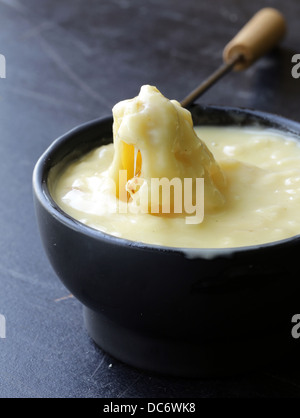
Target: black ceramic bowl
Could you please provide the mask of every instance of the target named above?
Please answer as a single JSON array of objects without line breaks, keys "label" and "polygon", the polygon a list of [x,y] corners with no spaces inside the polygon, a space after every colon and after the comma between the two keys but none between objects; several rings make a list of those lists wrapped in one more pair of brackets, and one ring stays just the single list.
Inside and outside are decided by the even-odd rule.
[{"label": "black ceramic bowl", "polygon": [[[136,367],[159,373],[181,376],[198,377],[229,374],[247,370],[259,365],[275,361],[288,354],[292,343],[291,328],[291,318],[298,311],[300,290],[299,270],[300,236],[269,244],[229,249],[208,249],[189,251],[140,243],[118,238],[95,230],[76,221],[61,210],[52,199],[48,187],[49,176],[54,178],[60,167],[96,147],[112,141],[112,118],[105,118],[88,123],[74,130],[55,141],[39,160],[34,170],[33,183],[36,212],[42,240],[48,257],[55,271],[65,285],[84,306],[85,324],[90,335],[97,344],[114,357]],[[300,124],[280,117],[256,111],[223,107],[202,107],[195,105],[191,109],[195,125],[260,125],[300,134]]]}]

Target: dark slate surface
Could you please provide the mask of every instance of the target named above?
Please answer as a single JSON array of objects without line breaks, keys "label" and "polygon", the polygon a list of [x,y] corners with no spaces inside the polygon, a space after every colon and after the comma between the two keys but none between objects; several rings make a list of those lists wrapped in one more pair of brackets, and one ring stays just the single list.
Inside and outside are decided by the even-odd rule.
[{"label": "dark slate surface", "polygon": [[223,47],[235,33],[263,4],[279,7],[289,20],[289,33],[280,50],[263,59],[245,73],[229,75],[201,99],[202,103],[225,104],[257,108],[299,120],[300,94],[300,81],[291,78],[291,55],[299,51],[299,26],[300,4],[298,0],[279,1],[216,0],[212,1],[178,0],[88,0],[0,0],[0,52],[7,58],[7,80],[0,80],[0,197],[0,311],[7,319],[7,338],[0,340],[0,397],[169,397],[300,397],[300,372],[297,366],[275,367],[245,376],[212,381],[177,379],[155,376],[135,370],[111,358],[92,343],[83,326],[81,305],[68,292],[55,276],[42,250],[35,221],[31,191],[31,175],[36,160],[48,145],[58,136],[82,122],[110,114],[112,106],[119,100],[135,96],[142,84],[155,84],[167,97],[181,99],[214,69],[219,65]]}]

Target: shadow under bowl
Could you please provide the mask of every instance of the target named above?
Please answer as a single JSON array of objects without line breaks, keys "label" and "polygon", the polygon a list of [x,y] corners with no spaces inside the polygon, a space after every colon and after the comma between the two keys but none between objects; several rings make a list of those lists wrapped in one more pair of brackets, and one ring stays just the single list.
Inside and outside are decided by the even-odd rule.
[{"label": "shadow under bowl", "polygon": [[[52,199],[49,189],[49,184],[62,167],[96,147],[112,142],[112,117],[88,123],[68,133],[55,141],[37,162],[33,176],[34,201],[41,238],[48,258],[58,276],[69,290],[84,306],[84,318],[87,330],[97,345],[114,357],[130,365],[157,373],[186,377],[207,377],[234,374],[260,367],[288,355],[295,342],[291,335],[291,318],[298,311],[300,290],[299,270],[300,236],[277,242],[261,245],[228,249],[204,249],[192,250],[164,247],[129,241],[97,231],[78,222],[62,211]],[[191,109],[195,125],[250,126],[272,127],[289,133],[300,134],[300,124],[282,117],[257,111],[237,108],[193,105]]]}]

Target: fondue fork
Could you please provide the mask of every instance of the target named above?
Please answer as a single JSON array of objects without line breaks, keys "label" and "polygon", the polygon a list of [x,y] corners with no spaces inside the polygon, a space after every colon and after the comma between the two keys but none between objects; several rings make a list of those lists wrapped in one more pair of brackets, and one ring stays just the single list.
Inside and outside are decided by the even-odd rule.
[{"label": "fondue fork", "polygon": [[220,79],[232,70],[239,71],[246,69],[259,58],[275,47],[283,38],[286,32],[286,22],[281,12],[273,8],[265,8],[257,12],[253,17],[227,45],[223,52],[223,57],[224,63],[208,78],[187,96],[181,102],[182,107],[187,107],[203,94]]}]

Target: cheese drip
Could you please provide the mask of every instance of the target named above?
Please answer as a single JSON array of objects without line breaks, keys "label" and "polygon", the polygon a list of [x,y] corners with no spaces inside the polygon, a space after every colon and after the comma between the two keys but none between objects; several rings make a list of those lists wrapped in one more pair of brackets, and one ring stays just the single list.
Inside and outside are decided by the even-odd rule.
[{"label": "cheese drip", "polygon": [[[150,183],[151,179],[157,179],[166,178],[171,181],[172,179],[179,178],[183,185],[184,179],[193,179],[193,195],[196,191],[196,178],[204,178],[204,194],[205,210],[214,210],[224,205],[225,178],[218,164],[204,142],[199,139],[193,128],[193,121],[189,111],[181,107],[179,102],[165,98],[155,87],[146,85],[141,88],[139,95],[135,98],[123,101],[114,106],[113,110],[114,122],[113,128],[114,142],[114,157],[108,173],[117,185],[117,196],[124,195],[121,189],[125,187],[132,197],[140,192],[139,186],[144,182]],[[128,181],[126,185],[118,183],[120,170],[127,170]]]}]

